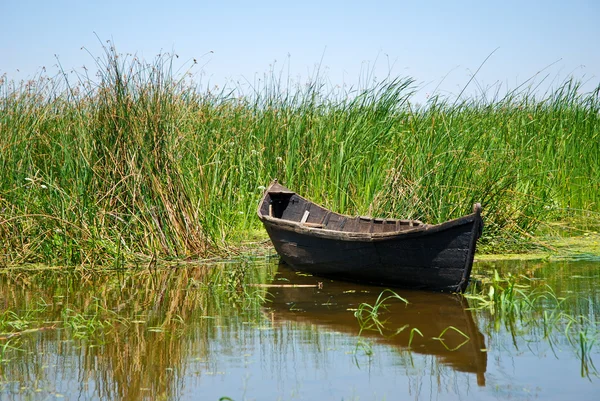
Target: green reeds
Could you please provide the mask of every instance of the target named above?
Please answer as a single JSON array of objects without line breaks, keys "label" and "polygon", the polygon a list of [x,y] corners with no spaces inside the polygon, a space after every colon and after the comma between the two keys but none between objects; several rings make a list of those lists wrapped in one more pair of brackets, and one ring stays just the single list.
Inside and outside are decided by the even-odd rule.
[{"label": "green reeds", "polygon": [[305,84],[285,82],[273,71],[249,90],[239,87],[218,90],[197,87],[186,71],[174,67],[176,56],[163,53],[150,62],[119,54],[110,42],[97,62],[97,74],[42,76],[18,84],[2,76],[0,87],[0,265],[33,262],[62,265],[121,264],[128,261],[153,258],[197,258],[232,248],[260,227],[254,212],[262,190],[274,177],[315,200],[343,213],[418,218],[432,223],[467,214],[475,201],[483,204],[485,227],[481,250],[523,249],[539,224],[589,212],[599,213],[600,161],[600,101],[597,91],[581,94],[580,83],[570,79],[541,98],[530,91],[514,91],[490,101],[477,98],[456,102],[434,95],[426,105],[418,106],[411,99],[417,88],[411,79],[389,79],[365,88],[345,90],[332,89],[321,76]]},{"label": "green reeds", "polygon": [[526,337],[526,341],[545,340],[556,354],[556,348],[569,347],[577,356],[581,363],[581,376],[599,375],[592,359],[593,349],[600,338],[600,332],[595,315],[595,301],[588,297],[582,298],[573,295],[569,297],[559,297],[550,285],[533,281],[525,276],[517,277],[509,274],[504,279],[496,271],[493,277],[482,285],[478,291],[471,288],[471,293],[466,293],[465,297],[470,301],[471,308],[479,313],[488,314],[489,330],[498,331],[504,328],[514,337]]}]

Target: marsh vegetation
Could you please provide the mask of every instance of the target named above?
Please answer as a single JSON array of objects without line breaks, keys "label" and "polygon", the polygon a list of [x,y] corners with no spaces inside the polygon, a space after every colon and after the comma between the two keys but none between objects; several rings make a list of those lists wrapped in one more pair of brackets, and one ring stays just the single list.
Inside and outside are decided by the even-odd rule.
[{"label": "marsh vegetation", "polygon": [[306,84],[296,83],[273,71],[249,87],[199,89],[187,71],[174,70],[174,55],[162,54],[150,62],[118,53],[110,43],[96,62],[97,73],[87,70],[50,77],[43,74],[27,82],[15,82],[5,75],[0,80],[0,264],[42,263],[53,265],[119,265],[125,262],[197,258],[239,250],[250,239],[264,239],[254,212],[263,187],[274,178],[328,207],[344,213],[418,218],[433,223],[465,214],[476,200],[482,203],[486,223],[481,251],[525,250],[542,227],[548,233],[549,223],[569,221],[561,227],[578,234],[596,232],[600,206],[600,99],[597,91],[582,94],[579,81],[568,79],[545,94],[536,93],[534,84],[521,86],[503,95],[483,92],[480,97],[454,99],[435,96],[422,106],[411,101],[417,87],[411,79],[390,79],[356,88],[333,88],[318,75]]}]

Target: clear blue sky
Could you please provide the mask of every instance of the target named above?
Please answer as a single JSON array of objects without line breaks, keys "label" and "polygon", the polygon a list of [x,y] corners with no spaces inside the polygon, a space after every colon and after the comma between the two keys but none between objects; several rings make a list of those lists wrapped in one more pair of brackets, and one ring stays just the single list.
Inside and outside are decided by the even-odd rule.
[{"label": "clear blue sky", "polygon": [[[268,71],[271,65],[304,80],[322,60],[321,68],[331,83],[356,85],[361,73],[373,67],[378,79],[388,74],[413,77],[420,84],[422,96],[434,90],[446,75],[440,91],[457,94],[485,58],[498,48],[477,75],[478,84],[486,86],[499,82],[513,88],[548,66],[549,82],[574,76],[587,81],[590,90],[600,83],[600,0],[544,1],[311,1],[166,1],[144,0],[65,1],[0,0],[0,74],[18,80],[34,76],[44,65],[50,74],[57,71],[55,53],[65,69],[95,66],[93,58],[81,48],[85,47],[95,56],[103,55],[96,34],[103,40],[112,39],[119,52],[135,53],[149,61],[161,51],[175,51],[182,60],[198,59],[202,68],[202,81],[222,85],[229,81],[251,80]],[[469,89],[477,89],[474,82]]]}]

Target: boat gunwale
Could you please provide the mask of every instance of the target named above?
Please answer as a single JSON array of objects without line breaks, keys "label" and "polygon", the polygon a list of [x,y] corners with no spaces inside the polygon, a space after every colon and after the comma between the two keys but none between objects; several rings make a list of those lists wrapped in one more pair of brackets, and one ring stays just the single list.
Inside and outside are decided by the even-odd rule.
[{"label": "boat gunwale", "polygon": [[[461,225],[475,223],[477,219],[481,219],[481,206],[477,202],[474,206],[474,212],[464,216],[437,224],[430,224],[424,223],[418,220],[412,220],[422,224],[413,228],[380,233],[349,232],[309,226],[303,223],[274,217],[265,215],[261,213],[261,209],[271,188],[276,184],[281,185],[275,179],[265,191],[258,206],[257,213],[259,218],[263,223],[267,223],[272,226],[302,234],[321,238],[339,240],[372,242],[408,238],[432,234],[452,228]],[[297,193],[286,189],[287,191],[296,195],[305,201],[323,208],[329,211],[331,210],[324,207],[303,197]],[[367,216],[351,216],[332,212],[344,217],[352,219],[357,217],[362,218]],[[390,221],[401,221],[404,219],[394,219],[372,218]]]}]

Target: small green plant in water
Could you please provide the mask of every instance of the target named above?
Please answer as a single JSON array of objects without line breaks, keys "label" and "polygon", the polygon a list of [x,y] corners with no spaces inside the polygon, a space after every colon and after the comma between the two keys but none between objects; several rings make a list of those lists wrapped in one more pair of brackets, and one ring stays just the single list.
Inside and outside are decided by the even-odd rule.
[{"label": "small green plant in water", "polygon": [[[361,303],[354,314],[358,321],[360,327],[358,336],[359,336],[355,350],[355,361],[358,366],[358,362],[356,359],[356,351],[360,349],[370,358],[373,356],[373,351],[371,343],[360,338],[360,337],[364,330],[370,330],[377,331],[379,334],[384,335],[384,330],[385,322],[380,319],[381,310],[388,310],[385,302],[396,299],[408,305],[408,301],[390,289],[386,289],[381,292],[373,305],[366,303]],[[406,329],[409,325],[404,325],[391,334],[391,336],[396,335]],[[411,331],[411,337],[413,335]]]},{"label": "small green plant in water", "polygon": [[[382,291],[373,305],[366,303],[361,303],[354,314],[358,320],[360,327],[360,333],[364,330],[376,330],[382,335],[385,321],[380,321],[380,310],[387,310],[385,302],[393,299],[397,299],[406,304],[410,303],[406,299],[389,289],[386,290]],[[395,334],[396,334],[404,330],[408,326],[404,326],[397,330]]]},{"label": "small green plant in water", "polygon": [[423,336],[422,332],[417,328],[415,327],[411,329],[409,337],[408,347],[410,348],[412,344],[413,338],[414,340],[414,335],[417,334],[423,337]]},{"label": "small green plant in water", "polygon": [[569,310],[569,304],[583,305],[592,301],[585,299],[575,299],[575,296],[563,297],[557,295],[553,288],[545,283],[537,283],[527,277],[508,274],[504,279],[495,271],[493,277],[483,284],[479,292],[463,294],[470,301],[471,309],[481,313],[488,313],[491,317],[490,321],[497,332],[503,324],[511,333],[523,335],[533,335],[540,332],[555,353],[555,348],[560,342],[557,336],[563,335],[581,362],[581,374],[585,377],[598,374],[592,359],[592,352],[600,336],[600,331],[596,322],[583,314],[578,314]]},{"label": "small green plant in water", "polygon": [[[432,339],[439,340],[442,345],[448,350],[451,351],[455,351],[457,350],[470,341],[470,337],[460,330],[453,326],[448,326],[442,331],[438,337],[435,337]],[[456,346],[451,348],[447,345],[444,339],[444,335],[448,330],[452,330],[464,337],[464,341],[460,343]]]},{"label": "small green plant in water", "polygon": [[519,277],[508,274],[506,278],[501,278],[496,270],[493,277],[489,282],[485,283],[482,289],[477,293],[466,293],[464,296],[471,301],[472,309],[479,310],[487,310],[493,315],[511,318],[520,317],[526,311],[530,311],[536,308],[542,300],[549,301],[553,301],[554,305],[558,308],[565,299],[557,297],[552,289],[548,286],[538,287],[532,288],[527,277],[521,276],[522,280],[526,281],[526,284],[519,283]]}]

